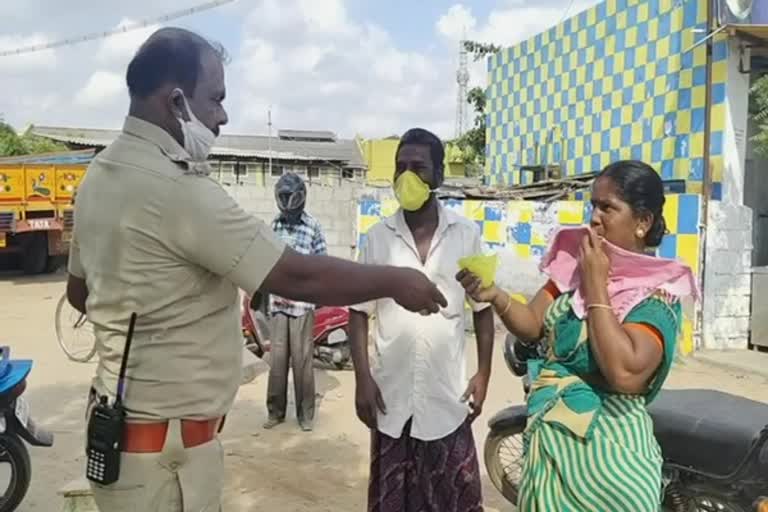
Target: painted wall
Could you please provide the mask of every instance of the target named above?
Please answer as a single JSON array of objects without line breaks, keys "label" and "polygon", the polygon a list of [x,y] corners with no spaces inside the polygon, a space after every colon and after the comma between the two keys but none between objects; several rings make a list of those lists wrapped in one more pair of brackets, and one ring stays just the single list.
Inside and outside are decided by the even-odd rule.
[{"label": "painted wall", "polygon": [[391,183],[395,168],[395,154],[399,141],[396,139],[381,139],[379,140],[366,140],[362,142],[363,154],[365,160],[368,167],[367,179],[369,183]]},{"label": "painted wall", "polygon": [[[591,207],[587,201],[562,201],[550,203],[526,201],[497,202],[451,200],[442,201],[446,207],[476,222],[483,236],[486,251],[498,253],[502,262],[497,279],[499,284],[512,292],[530,296],[543,284],[544,280],[538,270],[538,263],[545,252],[552,234],[562,226],[583,225],[591,216]],[[666,237],[658,252],[660,256],[681,259],[697,272],[699,265],[699,241],[698,230],[700,210],[700,196],[694,194],[668,195],[664,214],[670,234]],[[363,197],[359,204],[358,215],[358,247],[364,242],[369,229],[384,217],[391,215],[397,210],[397,202],[390,198]],[[684,323],[681,344],[681,352],[687,354],[694,350],[693,323],[694,313],[693,304],[685,304],[686,319]]]},{"label": "painted wall", "polygon": [[[395,171],[395,156],[399,140],[395,139],[381,139],[377,140],[366,140],[361,142],[364,158],[368,167],[367,180],[369,184],[373,184],[392,183],[392,179]],[[461,177],[465,177],[465,168],[464,164],[444,161],[446,178]]]},{"label": "painted wall", "polygon": [[[701,193],[704,174],[705,73],[706,51],[704,44],[692,49],[706,23],[707,0],[608,0],[514,47],[506,49],[489,59],[486,177],[491,184],[527,183],[532,176],[519,170],[519,166],[562,163],[566,176],[598,171],[612,161],[633,158],[651,163],[665,178],[687,180],[687,192]],[[712,164],[716,184],[713,195],[719,197],[722,177],[728,46],[723,39],[715,43],[713,75]]]},{"label": "painted wall", "polygon": [[[725,74],[725,104],[713,109],[713,123],[716,116],[722,116],[723,129],[721,168],[714,167],[715,178],[722,182],[720,200],[710,202],[706,241],[705,279],[702,331],[699,343],[705,348],[722,349],[747,349],[750,334],[751,278],[754,218],[752,208],[755,197],[745,188],[747,151],[749,75],[739,72],[740,50],[738,41],[728,41],[722,38],[716,43],[726,45],[725,60],[717,62],[712,73]],[[751,186],[755,187],[760,181],[752,179]],[[744,56],[745,62],[749,59],[748,51]],[[764,202],[763,195],[757,203]]]}]

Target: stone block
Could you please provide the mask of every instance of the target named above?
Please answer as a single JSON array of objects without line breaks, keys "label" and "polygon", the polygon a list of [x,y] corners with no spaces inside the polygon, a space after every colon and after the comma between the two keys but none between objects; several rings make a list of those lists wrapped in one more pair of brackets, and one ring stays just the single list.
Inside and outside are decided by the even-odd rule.
[{"label": "stone block", "polygon": [[330,230],[325,233],[326,238],[326,242],[328,246],[337,246],[342,244],[341,239],[339,232],[334,230]]},{"label": "stone block", "polygon": [[748,251],[720,250],[709,251],[706,262],[708,272],[720,275],[731,275],[747,273],[751,267],[752,254]]},{"label": "stone block", "polygon": [[741,296],[746,295],[750,295],[751,291],[751,274],[733,274],[731,275],[714,275],[708,276],[705,285],[708,291],[715,295],[725,296],[734,295]]},{"label": "stone block", "polygon": [[731,317],[749,317],[751,304],[749,294],[745,295],[739,295],[717,296],[714,297],[714,310],[716,317],[720,318]]},{"label": "stone block", "polygon": [[746,206],[730,204],[720,201],[710,201],[708,231],[711,235],[713,229],[717,230],[722,229],[743,229],[751,231],[752,223],[752,209]]},{"label": "stone block", "polygon": [[712,233],[708,245],[708,250],[723,250],[746,251],[751,251],[753,248],[752,235],[751,231],[740,229],[738,230],[718,230]]},{"label": "stone block", "polygon": [[319,201],[323,202],[328,201],[333,199],[333,188],[324,186],[319,187],[314,187],[311,192],[311,196],[314,201]]},{"label": "stone block", "polygon": [[748,336],[750,322],[748,317],[723,317],[719,318],[705,318],[705,337],[708,339],[725,340],[733,338],[743,338]]},{"label": "stone block", "polygon": [[353,191],[353,186],[346,184],[342,184],[340,187],[333,189],[333,201],[341,201],[352,202],[354,194]]}]

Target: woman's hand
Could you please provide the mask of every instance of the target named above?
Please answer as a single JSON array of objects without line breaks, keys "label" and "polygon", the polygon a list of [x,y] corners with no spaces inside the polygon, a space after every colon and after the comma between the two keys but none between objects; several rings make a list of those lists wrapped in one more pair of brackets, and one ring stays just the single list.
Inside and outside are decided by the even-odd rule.
[{"label": "woman's hand", "polygon": [[583,238],[581,245],[579,257],[579,263],[582,280],[586,288],[586,292],[604,290],[607,285],[610,269],[610,260],[603,248],[602,241],[593,230],[590,229],[589,234]]},{"label": "woman's hand", "polygon": [[500,291],[495,285],[493,285],[487,288],[482,288],[481,279],[474,274],[463,268],[456,276],[456,278],[465,290],[468,296],[472,298],[475,302],[482,303],[493,303],[495,298],[499,295]]}]

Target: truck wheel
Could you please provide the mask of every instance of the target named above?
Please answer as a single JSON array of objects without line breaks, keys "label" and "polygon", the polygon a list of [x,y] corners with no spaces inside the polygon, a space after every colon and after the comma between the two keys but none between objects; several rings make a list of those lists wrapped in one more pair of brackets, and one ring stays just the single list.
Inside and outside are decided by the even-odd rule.
[{"label": "truck wheel", "polygon": [[22,264],[23,272],[28,275],[34,275],[43,273],[46,269],[48,262],[48,243],[46,233],[37,232],[28,234],[29,239],[25,241],[22,259]]}]

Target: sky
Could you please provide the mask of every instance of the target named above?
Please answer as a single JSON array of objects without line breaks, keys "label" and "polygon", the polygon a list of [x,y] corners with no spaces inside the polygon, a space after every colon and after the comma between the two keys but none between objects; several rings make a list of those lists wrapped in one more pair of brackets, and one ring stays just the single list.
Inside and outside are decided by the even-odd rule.
[{"label": "sky", "polygon": [[[274,129],[312,129],[333,131],[342,137],[387,137],[418,125],[449,139],[454,135],[457,92],[456,74],[461,37],[506,46],[518,43],[595,4],[598,0],[475,0],[462,2],[437,0],[242,0],[177,20],[169,24],[190,29],[225,45],[232,59],[226,68],[228,124],[224,133],[266,134],[268,113],[271,109]],[[95,41],[18,56],[0,57],[0,116],[20,131],[31,124],[120,129],[129,103],[124,77],[126,66],[139,45],[159,26],[155,26]],[[0,5],[0,51],[102,31],[198,5],[203,0],[142,0],[98,2],[91,0],[1,0]],[[471,86],[486,84],[485,63],[470,61]]]}]

